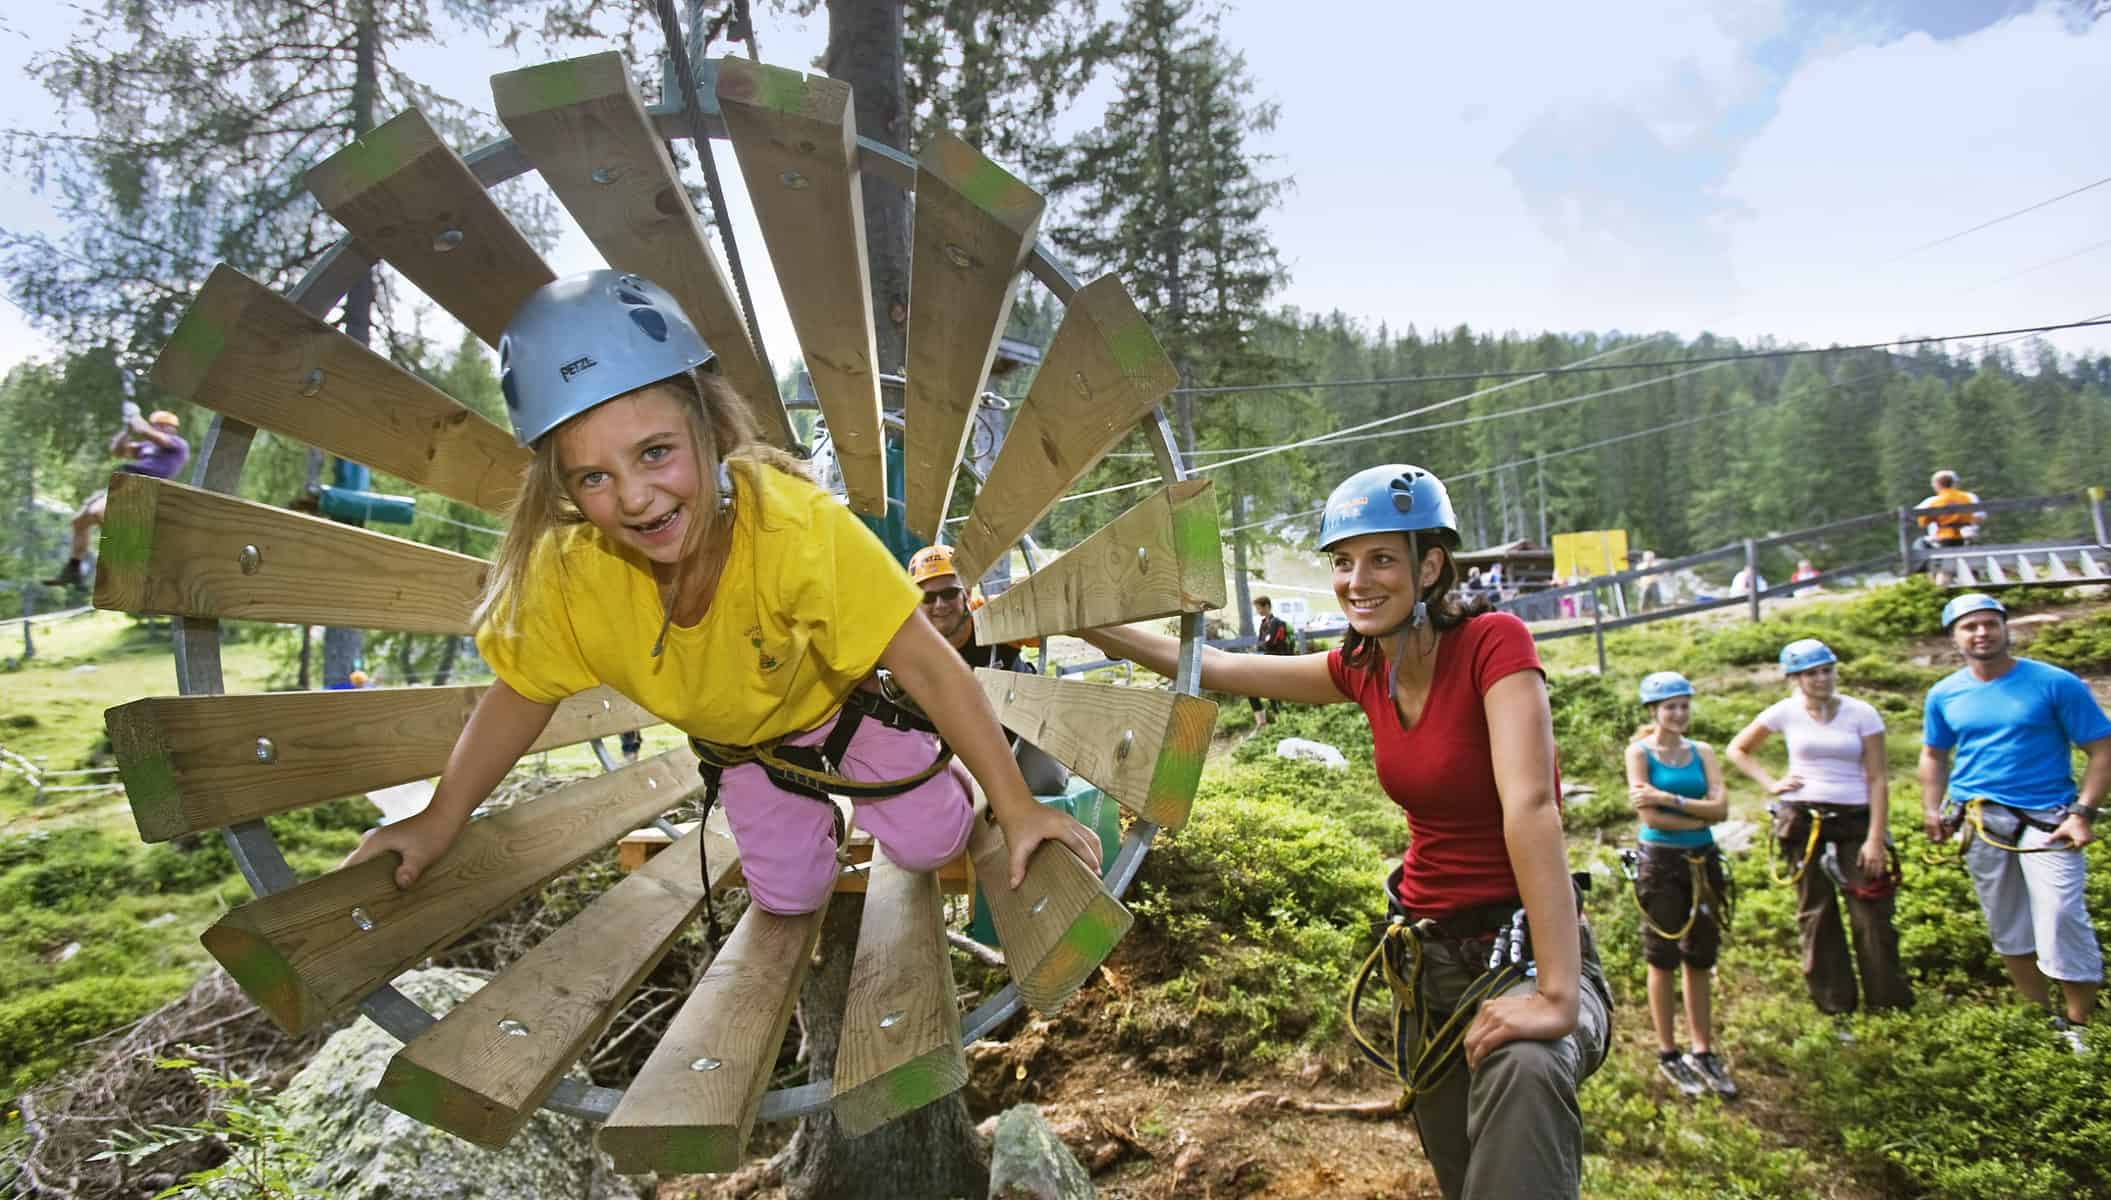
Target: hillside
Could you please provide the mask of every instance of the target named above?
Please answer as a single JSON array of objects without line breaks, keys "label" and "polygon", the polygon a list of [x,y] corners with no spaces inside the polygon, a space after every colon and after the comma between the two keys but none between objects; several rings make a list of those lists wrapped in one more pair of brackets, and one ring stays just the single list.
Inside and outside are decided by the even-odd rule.
[{"label": "hillside", "polygon": [[[1946,643],[1928,634],[1940,596],[1918,581],[1870,594],[1822,599],[1755,626],[1733,617],[1647,626],[1609,638],[1614,674],[1600,680],[1585,641],[1545,643],[1566,781],[1572,864],[1596,879],[1587,905],[1617,1002],[1615,1055],[1584,1089],[1589,1196],[2057,1198],[2111,1192],[2098,1148],[2111,1128],[2111,1039],[2096,1033],[2097,1057],[2076,1061],[2010,995],[1959,867],[1930,859],[1914,815],[1920,696],[1952,663]],[[1437,1195],[1405,1119],[1286,1110],[1277,1103],[1380,1105],[1394,1094],[1380,1073],[1351,1061],[1342,1029],[1345,988],[1382,910],[1377,880],[1404,843],[1404,822],[1376,786],[1363,719],[1349,706],[1298,710],[1256,735],[1243,702],[1221,708],[1218,739],[1190,825],[1158,842],[1129,901],[1138,923],[1111,962],[1062,1013],[973,1048],[970,1105],[978,1119],[1022,1099],[1042,1104],[1109,1197]],[[1873,702],[1887,719],[1894,821],[1909,872],[1897,919],[1919,1006],[1909,1014],[1854,1017],[1848,1044],[1810,1007],[1797,974],[1791,896],[1768,882],[1763,837],[1733,860],[1739,904],[1717,987],[1718,1041],[1746,1091],[1735,1103],[1680,1101],[1654,1072],[1634,909],[1612,849],[1632,836],[1617,757],[1639,714],[1631,692],[1641,673],[1668,667],[1686,671],[1700,690],[1694,736],[1719,744],[1783,690],[1770,661],[1786,639],[1823,635],[1843,658],[1842,689]],[[36,808],[13,782],[0,788],[0,972],[0,1065],[11,1091],[78,1078],[68,1048],[179,995],[202,966],[195,931],[247,892],[219,847],[139,846],[122,805],[102,795]],[[0,730],[55,766],[96,762],[101,707],[162,686],[169,659],[152,632],[100,615],[54,630],[46,658],[4,677]],[[2100,600],[2039,593],[2016,630],[2111,694],[2111,617]],[[372,817],[360,802],[343,801],[272,821],[301,871],[326,869]],[[611,866],[597,862],[524,907],[507,929],[450,953],[452,960],[481,966],[606,884]],[[1274,743],[1292,735],[1338,744],[1352,762],[1345,774],[1274,758]],[[760,1171],[729,1181],[667,1180],[663,1198],[773,1194]],[[268,644],[237,643],[229,669],[256,685],[281,668]],[[2111,914],[2111,855],[2092,847],[2091,911]],[[1733,777],[1733,821],[1763,821],[1762,798]],[[227,1035],[284,1049],[254,1016]],[[546,764],[552,774],[589,769],[578,751]],[[962,960],[963,989],[996,985]],[[258,1072],[270,1079],[287,1065],[283,1052]],[[18,1150],[23,1128],[11,1116],[6,1141]],[[599,1068],[615,1083],[628,1071],[617,1061]],[[763,1129],[758,1154],[785,1131]]]}]

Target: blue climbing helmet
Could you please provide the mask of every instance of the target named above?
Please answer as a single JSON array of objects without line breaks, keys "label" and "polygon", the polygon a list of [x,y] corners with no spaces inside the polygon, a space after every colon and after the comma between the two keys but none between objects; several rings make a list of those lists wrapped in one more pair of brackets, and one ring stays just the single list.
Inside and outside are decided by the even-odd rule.
[{"label": "blue climbing helmet", "polygon": [[1779,656],[1780,666],[1785,675],[1794,675],[1821,665],[1838,663],[1835,654],[1824,642],[1815,638],[1802,638],[1783,646]]},{"label": "blue climbing helmet", "polygon": [[1946,633],[1962,616],[1981,611],[1993,611],[2006,616],[2006,609],[2002,602],[1989,594],[1973,592],[1959,595],[1948,601],[1941,613],[1941,624]]},{"label": "blue climbing helmet", "polygon": [[1457,520],[1445,486],[1435,474],[1412,464],[1390,464],[1360,470],[1339,484],[1330,495],[1323,511],[1319,540],[1322,551],[1346,539],[1370,533],[1437,531],[1456,537]]},{"label": "blue climbing helmet", "polygon": [[499,345],[501,391],[518,443],[526,447],[563,422],[602,403],[655,382],[708,364],[716,357],[668,291],[636,274],[603,269],[568,276],[544,285],[524,300],[508,323]]},{"label": "blue climbing helmet", "polygon": [[1666,670],[1652,673],[1642,679],[1639,689],[1640,700],[1645,705],[1652,705],[1676,697],[1689,697],[1695,694],[1691,683],[1679,672]]}]

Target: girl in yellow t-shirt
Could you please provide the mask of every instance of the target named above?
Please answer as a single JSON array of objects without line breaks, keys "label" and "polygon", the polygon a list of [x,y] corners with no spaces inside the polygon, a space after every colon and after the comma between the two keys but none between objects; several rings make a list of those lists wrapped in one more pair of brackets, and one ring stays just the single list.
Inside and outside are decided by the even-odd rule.
[{"label": "girl in yellow t-shirt", "polygon": [[[746,405],[707,368],[713,355],[668,293],[636,275],[603,270],[551,282],[522,303],[500,344],[502,389],[518,441],[534,449],[478,617],[478,647],[497,676],[463,728],[429,807],[409,819],[369,832],[346,864],[396,851],[396,883],[406,888],[451,845],[472,812],[534,741],[563,697],[605,683],[690,735],[716,779],[754,903],[776,913],[812,912],[826,897],[835,877],[834,806],[811,797],[819,788],[784,789],[782,762],[825,763],[831,776],[874,784],[858,802],[858,822],[900,866],[930,870],[959,852],[970,834],[970,795],[956,764],[937,767],[936,739],[855,693],[876,667],[888,669],[983,787],[1010,848],[1010,883],[1016,887],[1037,844],[1052,839],[1096,867],[1101,847],[1091,829],[1031,799],[980,685],[920,611],[921,595],[871,532],[803,474],[798,461],[758,441]],[[778,769],[742,759],[765,747]]]}]

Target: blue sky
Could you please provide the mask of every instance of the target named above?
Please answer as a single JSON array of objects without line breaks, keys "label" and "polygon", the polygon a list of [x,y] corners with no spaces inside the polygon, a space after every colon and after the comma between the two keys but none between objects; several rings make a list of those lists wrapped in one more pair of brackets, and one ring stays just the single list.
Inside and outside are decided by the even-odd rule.
[{"label": "blue sky", "polygon": [[[1222,20],[1223,39],[1244,54],[1259,95],[1281,102],[1281,124],[1259,146],[1295,185],[1269,223],[1293,275],[1281,302],[1398,327],[1713,332],[1827,343],[2040,324],[2111,312],[2111,183],[1939,247],[1918,246],[2111,174],[2102,114],[2111,111],[2111,16],[2089,19],[2104,0],[1811,3],[1800,0],[1601,0],[1600,4],[1464,5],[1398,0],[1330,0],[1306,6],[1234,3]],[[20,73],[32,53],[61,44],[79,16],[75,5],[0,15],[0,97],[19,126],[49,125],[53,104]],[[405,61],[442,91],[489,111],[488,75],[525,61],[502,52],[470,53],[460,40]],[[760,32],[767,60],[805,66],[822,45],[824,23],[774,18]],[[8,307],[0,310],[0,367],[51,349]],[[0,181],[0,225],[36,228],[50,219],[21,181]],[[792,338],[764,274],[757,305],[775,358],[787,359]],[[599,265],[575,233],[550,256],[559,272]],[[2111,335],[2087,330],[2056,337],[2061,350],[2111,352]],[[762,251],[743,215],[743,249],[753,262]]]}]

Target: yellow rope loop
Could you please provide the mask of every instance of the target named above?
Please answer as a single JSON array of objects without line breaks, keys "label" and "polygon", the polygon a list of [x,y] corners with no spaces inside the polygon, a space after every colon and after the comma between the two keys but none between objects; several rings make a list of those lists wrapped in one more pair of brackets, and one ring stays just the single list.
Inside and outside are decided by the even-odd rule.
[{"label": "yellow rope loop", "polygon": [[[1360,967],[1348,995],[1344,1020],[1353,1043],[1374,1063],[1391,1072],[1402,1087],[1395,1110],[1406,1111],[1418,1096],[1438,1086],[1461,1059],[1460,1048],[1471,1020],[1486,999],[1526,977],[1523,967],[1512,962],[1484,972],[1463,990],[1446,1020],[1432,1031],[1418,991],[1426,957],[1422,942],[1429,922],[1408,923],[1396,918]],[[1391,1052],[1363,1034],[1356,1021],[1359,1002],[1373,975],[1381,973],[1393,998],[1389,1011]],[[1403,973],[1387,949],[1397,941],[1408,969]],[[1402,1044],[1410,1018],[1415,1026],[1412,1049]]]},{"label": "yellow rope loop", "polygon": [[[1981,795],[1968,800],[1965,807],[1965,821],[1970,826],[1973,836],[1995,848],[2009,853],[2020,854],[2040,853],[2067,850],[2073,847],[2060,845],[2048,845],[2032,848],[2025,848],[2020,845],[2021,831],[2025,826],[2019,822],[2017,844],[2011,844],[2000,841],[1988,834],[1985,828],[1983,817],[1983,805],[1989,801]],[[1964,842],[1964,848],[1968,850],[1970,838]]]},{"label": "yellow rope loop", "polygon": [[1770,836],[1768,868],[1770,877],[1775,884],[1793,885],[1803,877],[1813,860],[1820,838],[1821,828],[1825,815],[1823,810],[1809,808],[1810,828],[1800,863],[1786,877],[1779,873],[1776,864],[1776,839]]},{"label": "yellow rope loop", "polygon": [[1690,854],[1685,855],[1688,864],[1692,898],[1685,922],[1676,932],[1668,932],[1656,925],[1641,899],[1638,879],[1631,895],[1645,928],[1651,933],[1667,941],[1677,942],[1693,929],[1703,908],[1712,895],[1706,879],[1706,855]]}]

